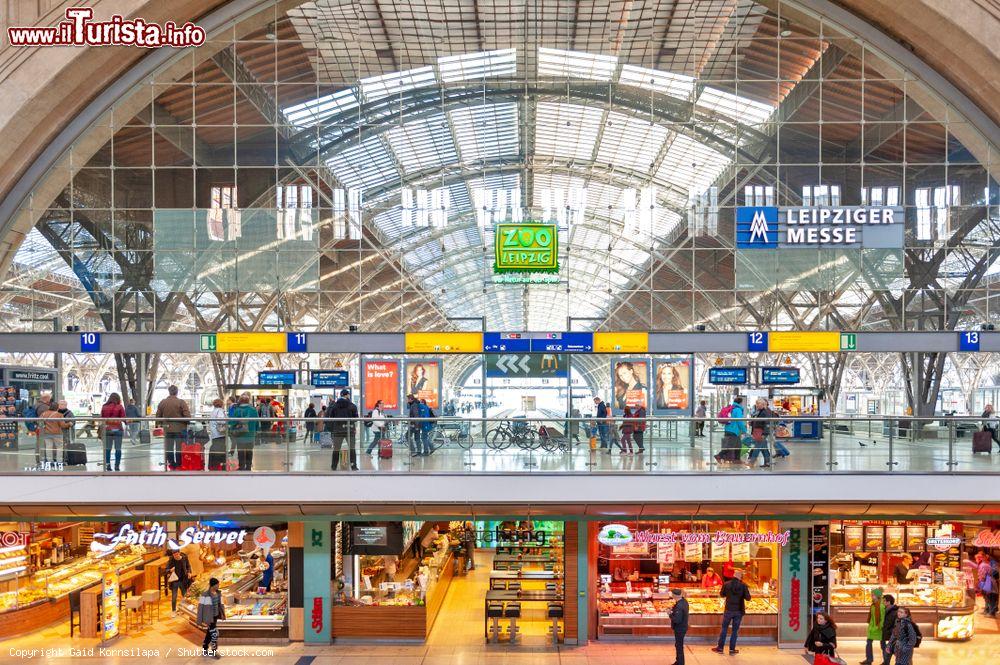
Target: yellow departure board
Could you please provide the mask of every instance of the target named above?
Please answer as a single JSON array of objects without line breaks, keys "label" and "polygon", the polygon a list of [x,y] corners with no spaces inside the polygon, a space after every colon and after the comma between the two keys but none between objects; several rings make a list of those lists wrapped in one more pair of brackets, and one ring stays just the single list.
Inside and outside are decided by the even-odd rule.
[{"label": "yellow departure board", "polygon": [[215,352],[223,353],[287,353],[287,334],[282,332],[220,332],[215,334],[216,342]]},{"label": "yellow departure board", "polygon": [[771,331],[768,335],[768,351],[777,353],[794,352],[839,352],[841,348],[841,333],[837,331],[809,331],[779,332]]},{"label": "yellow departure board", "polygon": [[648,353],[648,332],[594,332],[593,347],[595,353]]},{"label": "yellow departure board", "polygon": [[479,354],[483,353],[483,334],[479,332],[406,332],[405,337],[405,353],[474,353]]}]

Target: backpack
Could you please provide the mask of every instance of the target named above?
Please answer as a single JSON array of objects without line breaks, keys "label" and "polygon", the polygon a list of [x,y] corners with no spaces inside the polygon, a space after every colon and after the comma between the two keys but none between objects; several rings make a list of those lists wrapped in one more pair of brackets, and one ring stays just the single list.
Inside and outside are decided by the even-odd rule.
[{"label": "backpack", "polygon": [[[36,407],[34,405],[30,405],[25,408],[23,412],[22,417],[27,418],[36,418],[38,415]],[[29,432],[35,432],[38,423],[29,421],[25,424]]]},{"label": "backpack", "polygon": [[918,648],[921,644],[922,640],[922,635],[920,630],[916,622],[912,621],[911,622],[915,635],[915,639],[914,648]]},{"label": "backpack", "polygon": [[[228,425],[227,430],[231,435],[238,436],[249,433],[249,425],[247,421],[237,421]],[[233,408],[233,417],[246,417],[246,415],[242,413],[240,407]]]},{"label": "backpack", "polygon": [[734,404],[728,404],[721,409],[718,414],[718,422],[724,425],[729,423],[729,420],[734,407]]}]

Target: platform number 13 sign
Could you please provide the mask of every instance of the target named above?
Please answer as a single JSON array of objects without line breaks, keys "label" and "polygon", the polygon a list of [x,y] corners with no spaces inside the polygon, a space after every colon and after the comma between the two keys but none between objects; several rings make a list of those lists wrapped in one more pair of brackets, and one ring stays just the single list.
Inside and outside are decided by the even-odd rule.
[{"label": "platform number 13 sign", "polygon": [[980,351],[980,332],[970,331],[972,332],[963,332],[959,333],[959,338],[960,344],[959,351],[966,352],[976,352]]}]

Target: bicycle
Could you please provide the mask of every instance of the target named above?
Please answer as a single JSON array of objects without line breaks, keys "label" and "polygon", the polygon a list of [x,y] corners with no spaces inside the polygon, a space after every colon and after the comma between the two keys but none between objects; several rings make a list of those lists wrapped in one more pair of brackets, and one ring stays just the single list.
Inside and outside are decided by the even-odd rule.
[{"label": "bicycle", "polygon": [[523,450],[532,450],[538,446],[534,431],[524,423],[513,423],[505,421],[487,433],[486,440],[487,446],[495,450],[503,450],[513,445]]}]

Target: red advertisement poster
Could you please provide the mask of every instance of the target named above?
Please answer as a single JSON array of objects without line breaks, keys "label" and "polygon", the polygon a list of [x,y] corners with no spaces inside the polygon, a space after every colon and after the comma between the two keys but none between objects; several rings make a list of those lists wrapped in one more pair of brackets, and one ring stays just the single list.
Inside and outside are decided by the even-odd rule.
[{"label": "red advertisement poster", "polygon": [[363,368],[364,384],[364,413],[371,411],[377,401],[381,400],[383,404],[383,412],[399,411],[399,362],[394,360],[366,360]]}]

